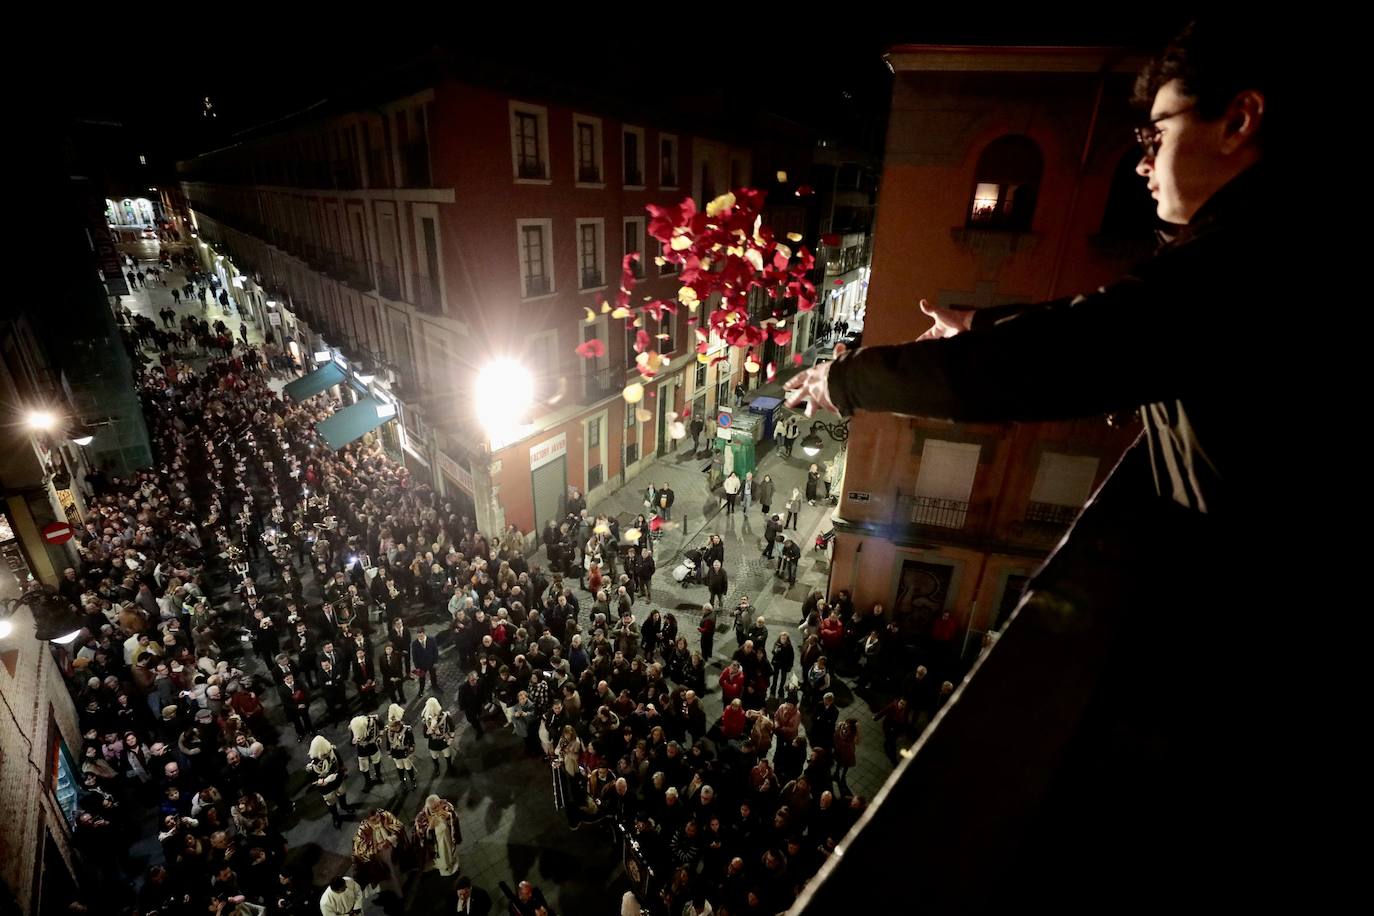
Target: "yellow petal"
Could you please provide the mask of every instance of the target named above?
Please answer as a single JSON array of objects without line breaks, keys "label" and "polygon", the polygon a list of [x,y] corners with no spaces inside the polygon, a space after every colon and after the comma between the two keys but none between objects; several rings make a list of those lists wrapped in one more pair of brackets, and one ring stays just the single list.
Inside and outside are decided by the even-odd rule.
[{"label": "yellow petal", "polygon": [[661,371],[667,369],[671,363],[671,357],[659,353],[658,358],[658,370]]},{"label": "yellow petal", "polygon": [[677,440],[684,439],[687,433],[685,424],[681,422],[672,422],[669,431],[672,439]]},{"label": "yellow petal", "polygon": [[616,307],[611,313],[611,317],[617,319],[626,319],[631,313],[626,307]]},{"label": "yellow petal", "polygon": [[735,206],[736,202],[735,194],[727,192],[708,203],[706,211],[708,217],[714,217]]},{"label": "yellow petal", "polygon": [[598,524],[594,526],[593,533],[600,535],[609,535],[610,530],[607,524]]},{"label": "yellow petal", "polygon": [[700,364],[706,364],[710,362],[711,358],[708,354],[698,353],[697,355],[697,359]]},{"label": "yellow petal", "polygon": [[783,170],[779,170],[776,174],[777,181],[781,183],[787,181],[787,172]]},{"label": "yellow petal", "polygon": [[[659,255],[654,258],[654,263],[658,266],[662,267],[667,263],[665,259]],[[800,240],[800,235],[799,238],[795,240]]]},{"label": "yellow petal", "polygon": [[647,409],[640,408],[635,411],[635,417],[638,422],[643,423],[652,422],[653,416]]},{"label": "yellow petal", "polygon": [[643,328],[643,322],[641,317],[637,317],[632,324],[632,327],[637,328]]},{"label": "yellow petal", "polygon": [[670,339],[671,335],[667,333],[660,333],[655,335],[655,339],[664,340]]},{"label": "yellow petal", "polygon": [[784,257],[790,259],[792,255],[792,251],[789,246],[779,243],[777,246],[776,250],[784,255]]},{"label": "yellow petal", "polygon": [[600,312],[604,314],[611,311],[611,307],[608,302],[602,301],[600,308]]},{"label": "yellow petal", "polygon": [[689,286],[682,286],[678,292],[678,297],[681,302],[686,303],[698,301],[698,295],[695,289]]},{"label": "yellow petal", "polygon": [[585,315],[585,322],[589,324],[595,322],[597,317],[595,312],[594,312],[589,308],[584,307]]},{"label": "yellow petal", "polygon": [[794,232],[790,232],[786,236],[788,240],[795,243],[800,242],[804,239],[803,238],[802,234]]},{"label": "yellow petal", "polygon": [[622,394],[626,403],[631,404],[639,403],[643,399],[644,393],[643,385],[639,383],[632,383],[625,387]]},{"label": "yellow petal", "polygon": [[763,271],[763,264],[762,255],[759,250],[755,248],[751,248],[745,254],[745,259],[753,266],[756,271]]},{"label": "yellow petal", "polygon": [[642,534],[641,530],[637,527],[632,527],[622,532],[622,539],[631,544],[636,543],[641,538]]},{"label": "yellow petal", "polygon": [[688,237],[684,235],[673,236],[670,245],[671,249],[675,251],[681,251],[690,248],[692,244],[692,240]]},{"label": "yellow petal", "polygon": [[758,363],[751,359],[745,361],[744,367],[746,371],[751,374],[757,373],[760,367]]}]

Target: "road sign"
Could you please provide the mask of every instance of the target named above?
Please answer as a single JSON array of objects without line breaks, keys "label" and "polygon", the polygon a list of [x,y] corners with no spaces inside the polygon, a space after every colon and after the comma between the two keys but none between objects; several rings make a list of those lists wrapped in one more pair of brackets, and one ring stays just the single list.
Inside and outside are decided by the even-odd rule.
[{"label": "road sign", "polygon": [[56,545],[62,544],[74,537],[71,526],[64,522],[53,522],[41,529],[41,536],[45,542]]}]

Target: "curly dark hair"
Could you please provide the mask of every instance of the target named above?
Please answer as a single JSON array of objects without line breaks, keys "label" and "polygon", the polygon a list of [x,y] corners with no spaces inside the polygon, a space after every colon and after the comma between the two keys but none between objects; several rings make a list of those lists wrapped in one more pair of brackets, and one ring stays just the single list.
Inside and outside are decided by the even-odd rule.
[{"label": "curly dark hair", "polygon": [[1285,56],[1277,50],[1285,45],[1271,21],[1199,20],[1189,23],[1139,75],[1135,83],[1132,104],[1148,111],[1159,89],[1171,81],[1178,80],[1184,94],[1195,100],[1195,108],[1201,119],[1212,120],[1221,117],[1237,94],[1247,90],[1256,90],[1266,98],[1262,137],[1267,141],[1275,135],[1275,118],[1283,116],[1286,105],[1278,98],[1284,86],[1280,72]]}]

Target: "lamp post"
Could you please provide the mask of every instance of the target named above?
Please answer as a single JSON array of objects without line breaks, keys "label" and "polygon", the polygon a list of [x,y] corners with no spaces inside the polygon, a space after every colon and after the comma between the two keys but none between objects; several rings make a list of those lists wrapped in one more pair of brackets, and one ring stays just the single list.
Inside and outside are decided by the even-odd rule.
[{"label": "lamp post", "polygon": [[841,443],[846,442],[849,436],[849,421],[830,423],[820,420],[815,420],[812,424],[809,434],[803,438],[801,445],[803,450],[808,457],[815,457],[821,450],[824,442],[818,434],[818,430],[823,430],[830,436],[832,440]]}]

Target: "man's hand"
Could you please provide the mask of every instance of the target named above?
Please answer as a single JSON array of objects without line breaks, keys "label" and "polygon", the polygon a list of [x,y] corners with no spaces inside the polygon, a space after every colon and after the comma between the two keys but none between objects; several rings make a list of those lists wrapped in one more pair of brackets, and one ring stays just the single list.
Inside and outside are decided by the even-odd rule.
[{"label": "man's hand", "polygon": [[786,407],[795,409],[805,401],[805,415],[809,418],[813,417],[818,409],[839,413],[829,396],[828,385],[828,374],[833,363],[827,361],[804,371],[790,378],[784,386],[787,393]]},{"label": "man's hand", "polygon": [[934,325],[915,340],[921,341],[948,338],[970,330],[973,314],[973,310],[961,310],[931,305],[923,298],[920,302],[920,309],[934,320]]}]

